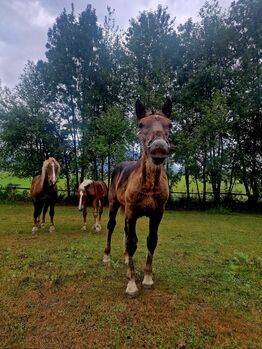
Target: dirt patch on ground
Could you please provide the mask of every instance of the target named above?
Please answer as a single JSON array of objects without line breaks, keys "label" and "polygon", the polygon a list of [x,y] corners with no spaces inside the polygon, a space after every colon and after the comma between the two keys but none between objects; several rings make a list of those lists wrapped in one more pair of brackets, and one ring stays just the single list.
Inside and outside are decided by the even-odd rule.
[{"label": "dirt patch on ground", "polygon": [[[124,294],[122,286],[114,285],[115,289],[104,287],[104,293],[101,289],[102,284],[90,285],[81,281],[81,283],[68,285],[58,288],[48,284],[40,289],[26,291],[13,302],[8,305],[8,310],[3,318],[5,331],[1,332],[4,337],[4,348],[20,349],[25,348],[51,349],[106,348],[120,347],[125,348],[177,348],[183,342],[186,348],[201,348],[201,343],[205,343],[205,348],[211,348],[218,344],[225,347],[235,342],[238,348],[258,348],[261,343],[261,329],[258,324],[238,318],[232,314],[217,312],[205,304],[192,304],[186,305],[176,294],[172,295],[159,290],[143,291],[137,299],[127,299]],[[10,340],[10,332],[14,333]]]}]

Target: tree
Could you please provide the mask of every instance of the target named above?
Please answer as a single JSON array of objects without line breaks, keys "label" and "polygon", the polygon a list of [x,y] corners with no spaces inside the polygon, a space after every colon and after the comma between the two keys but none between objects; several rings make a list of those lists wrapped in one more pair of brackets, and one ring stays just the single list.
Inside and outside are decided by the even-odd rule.
[{"label": "tree", "polygon": [[[96,152],[102,158],[107,160],[108,185],[110,185],[111,169],[115,164],[119,162],[124,160],[127,154],[127,147],[133,139],[134,135],[132,132],[132,127],[130,122],[128,118],[124,114],[121,110],[115,107],[109,107],[107,111],[101,114],[97,121],[98,135],[95,146]],[[102,168],[102,174],[103,172],[103,166]]]},{"label": "tree", "polygon": [[162,103],[164,96],[171,93],[174,77],[172,69],[170,56],[171,52],[175,52],[177,47],[176,34],[173,27],[174,21],[167,12],[167,9],[159,5],[156,11],[142,12],[137,19],[131,19],[129,28],[126,33],[126,57],[129,70],[129,76],[130,82],[127,82],[130,89],[129,95],[133,100],[135,96],[141,95],[143,100],[148,108],[158,108]]}]

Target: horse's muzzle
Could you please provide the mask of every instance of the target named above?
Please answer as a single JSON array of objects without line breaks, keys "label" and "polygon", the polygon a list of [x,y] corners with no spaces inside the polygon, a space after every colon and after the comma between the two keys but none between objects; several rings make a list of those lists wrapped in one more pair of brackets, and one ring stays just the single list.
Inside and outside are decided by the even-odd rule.
[{"label": "horse's muzzle", "polygon": [[150,142],[148,146],[149,152],[154,164],[158,165],[162,164],[167,157],[169,153],[170,146],[168,142],[163,139],[155,139],[154,141]]}]

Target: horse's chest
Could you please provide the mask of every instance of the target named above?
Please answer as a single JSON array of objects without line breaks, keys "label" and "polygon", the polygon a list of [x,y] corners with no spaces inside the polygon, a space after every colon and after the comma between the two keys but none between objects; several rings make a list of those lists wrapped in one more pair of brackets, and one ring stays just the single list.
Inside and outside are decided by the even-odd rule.
[{"label": "horse's chest", "polygon": [[141,214],[146,215],[150,214],[158,209],[163,207],[167,200],[168,196],[168,192],[165,191],[167,190],[144,190],[144,192],[141,188],[141,190],[133,192],[133,195],[130,196],[131,202],[135,203],[136,210],[140,212]]}]

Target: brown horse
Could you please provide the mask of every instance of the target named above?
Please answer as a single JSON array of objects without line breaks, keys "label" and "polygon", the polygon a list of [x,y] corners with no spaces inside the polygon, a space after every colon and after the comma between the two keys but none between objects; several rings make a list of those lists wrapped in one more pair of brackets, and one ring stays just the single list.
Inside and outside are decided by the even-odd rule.
[{"label": "brown horse", "polygon": [[[39,227],[45,227],[45,216],[49,206],[50,206],[50,212],[49,210],[50,218],[50,225],[49,232],[54,232],[55,230],[53,219],[54,215],[54,209],[57,197],[57,187],[56,183],[60,170],[60,166],[58,162],[52,156],[43,162],[41,175],[34,177],[32,181],[31,190],[31,195],[33,200],[34,206],[33,223],[32,234],[36,233]],[[43,208],[43,212],[41,224],[40,223],[40,216]]]},{"label": "brown horse", "polygon": [[169,144],[168,139],[171,126],[170,116],[172,109],[172,102],[168,97],[164,104],[161,112],[147,114],[144,106],[139,99],[136,102],[136,112],[139,123],[139,135],[142,151],[142,156],[138,161],[121,163],[113,170],[112,177],[111,186],[109,190],[109,214],[107,243],[103,260],[106,263],[110,261],[111,242],[111,238],[116,222],[115,217],[120,206],[124,209],[125,215],[125,248],[126,262],[128,265],[128,271],[127,275],[129,279],[126,290],[127,294],[132,297],[137,295],[138,289],[135,280],[135,273],[133,260],[133,256],[137,248],[136,222],[139,217],[144,216],[149,217],[149,234],[147,238],[147,242],[148,254],[144,271],[143,287],[148,288],[153,287],[152,270],[152,264],[153,256],[157,243],[157,238],[158,228],[163,215],[165,205],[169,195],[168,181],[164,168],[164,161],[167,157],[169,152]]},{"label": "brown horse", "polygon": [[108,191],[106,184],[103,181],[85,180],[79,185],[78,191],[79,201],[79,205],[78,207],[80,211],[83,211],[83,224],[82,229],[84,232],[86,228],[87,206],[93,206],[93,211],[94,223],[93,228],[95,232],[101,232],[101,216],[103,211],[103,207],[107,199]]}]

